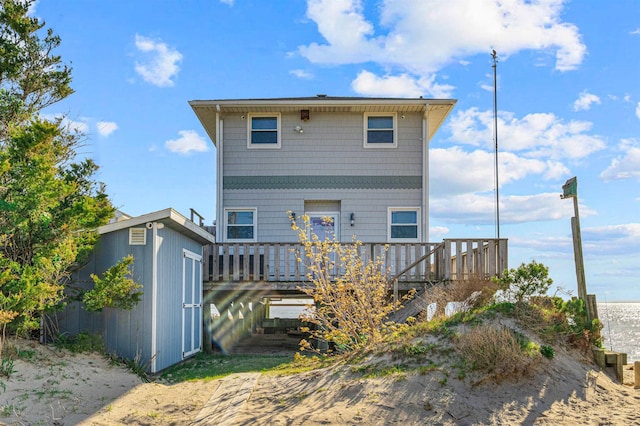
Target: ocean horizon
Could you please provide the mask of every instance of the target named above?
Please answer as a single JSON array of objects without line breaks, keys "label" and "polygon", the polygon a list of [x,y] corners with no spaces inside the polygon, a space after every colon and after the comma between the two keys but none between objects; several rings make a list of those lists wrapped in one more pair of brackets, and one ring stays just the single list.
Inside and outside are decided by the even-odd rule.
[{"label": "ocean horizon", "polygon": [[605,302],[603,303],[597,303],[598,311],[598,316],[603,326],[601,333],[603,340],[603,345],[604,349],[627,354],[628,363],[632,363],[635,361],[640,361],[640,302]]}]

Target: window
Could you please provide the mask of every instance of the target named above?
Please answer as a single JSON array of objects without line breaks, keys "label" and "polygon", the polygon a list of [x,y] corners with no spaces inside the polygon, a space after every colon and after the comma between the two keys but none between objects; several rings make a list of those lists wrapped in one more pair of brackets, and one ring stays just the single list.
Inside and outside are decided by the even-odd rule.
[{"label": "window", "polygon": [[364,118],[365,136],[364,144],[365,148],[393,148],[397,146],[396,130],[396,115],[395,114],[365,114]]},{"label": "window", "polygon": [[226,231],[226,240],[234,240],[255,241],[256,231],[256,209],[225,209]]},{"label": "window", "polygon": [[280,114],[249,114],[248,123],[248,148],[280,148]]},{"label": "window", "polygon": [[389,211],[389,240],[398,240],[415,241],[420,238],[419,227],[418,223],[420,215],[420,209],[414,208],[391,208]]}]

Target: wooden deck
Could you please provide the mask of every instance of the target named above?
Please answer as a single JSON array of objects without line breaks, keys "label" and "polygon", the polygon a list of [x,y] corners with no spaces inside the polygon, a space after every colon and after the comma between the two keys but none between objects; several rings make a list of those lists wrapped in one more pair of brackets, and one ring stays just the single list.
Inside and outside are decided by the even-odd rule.
[{"label": "wooden deck", "polygon": [[[386,266],[390,268],[390,276],[398,280],[398,289],[407,290],[425,282],[453,281],[476,277],[487,278],[500,275],[508,265],[508,239],[446,239],[439,243],[363,243],[359,250],[364,260],[382,257]],[[303,251],[301,245],[296,243],[220,243],[204,247],[204,273],[205,289],[234,291],[247,290],[294,291],[299,287],[310,284],[305,266],[297,261]],[[337,276],[342,272],[336,269],[333,273]],[[390,247],[385,252],[385,246]]]}]

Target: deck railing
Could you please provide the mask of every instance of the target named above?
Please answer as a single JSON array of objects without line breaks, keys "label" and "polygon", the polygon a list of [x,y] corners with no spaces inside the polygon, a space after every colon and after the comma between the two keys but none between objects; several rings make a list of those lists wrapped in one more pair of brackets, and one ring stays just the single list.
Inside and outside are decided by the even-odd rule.
[{"label": "deck railing", "polygon": [[[453,280],[460,280],[472,277],[484,277],[499,276],[507,266],[507,239],[446,239],[441,243],[363,243],[360,247],[360,254],[365,261],[381,257],[386,268],[390,268],[390,276],[395,277],[402,282],[415,282]],[[308,280],[306,267],[296,259],[303,257],[302,246],[297,243],[220,243],[204,247],[204,279],[210,283],[221,282],[303,282]],[[337,276],[343,272],[336,269],[333,273]]]}]

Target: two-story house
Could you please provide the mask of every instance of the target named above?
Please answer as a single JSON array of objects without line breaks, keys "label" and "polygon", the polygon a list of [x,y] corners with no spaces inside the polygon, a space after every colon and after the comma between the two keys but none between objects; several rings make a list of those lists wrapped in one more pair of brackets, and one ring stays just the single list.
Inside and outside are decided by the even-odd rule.
[{"label": "two-story house", "polygon": [[[296,242],[296,235],[291,230],[287,210],[299,217],[304,213],[308,215],[317,234],[323,237],[327,227],[342,241],[351,241],[353,234],[362,242],[427,242],[429,233],[429,142],[455,104],[455,100],[441,99],[407,99],[334,97],[320,95],[306,98],[219,100],[192,101],[190,104],[216,147],[217,155],[217,242]],[[320,218],[328,216],[334,220],[330,225]]]},{"label": "two-story house", "polygon": [[[237,335],[237,324],[264,306],[282,295],[300,294],[296,289],[307,280],[304,266],[296,262],[300,249],[296,234],[291,228],[289,211],[300,226],[303,213],[310,218],[312,230],[321,238],[335,236],[340,242],[349,243],[355,238],[363,243],[361,254],[367,259],[383,256],[394,284],[394,292],[420,287],[427,282],[496,275],[506,267],[506,240],[448,239],[441,242],[429,242],[429,143],[455,105],[455,99],[333,97],[319,95],[314,97],[262,99],[195,100],[189,103],[216,147],[216,244],[205,250],[205,298],[218,306],[222,320],[212,326],[217,342],[224,342],[231,335]],[[260,310],[260,321],[263,326],[269,315]]]}]

